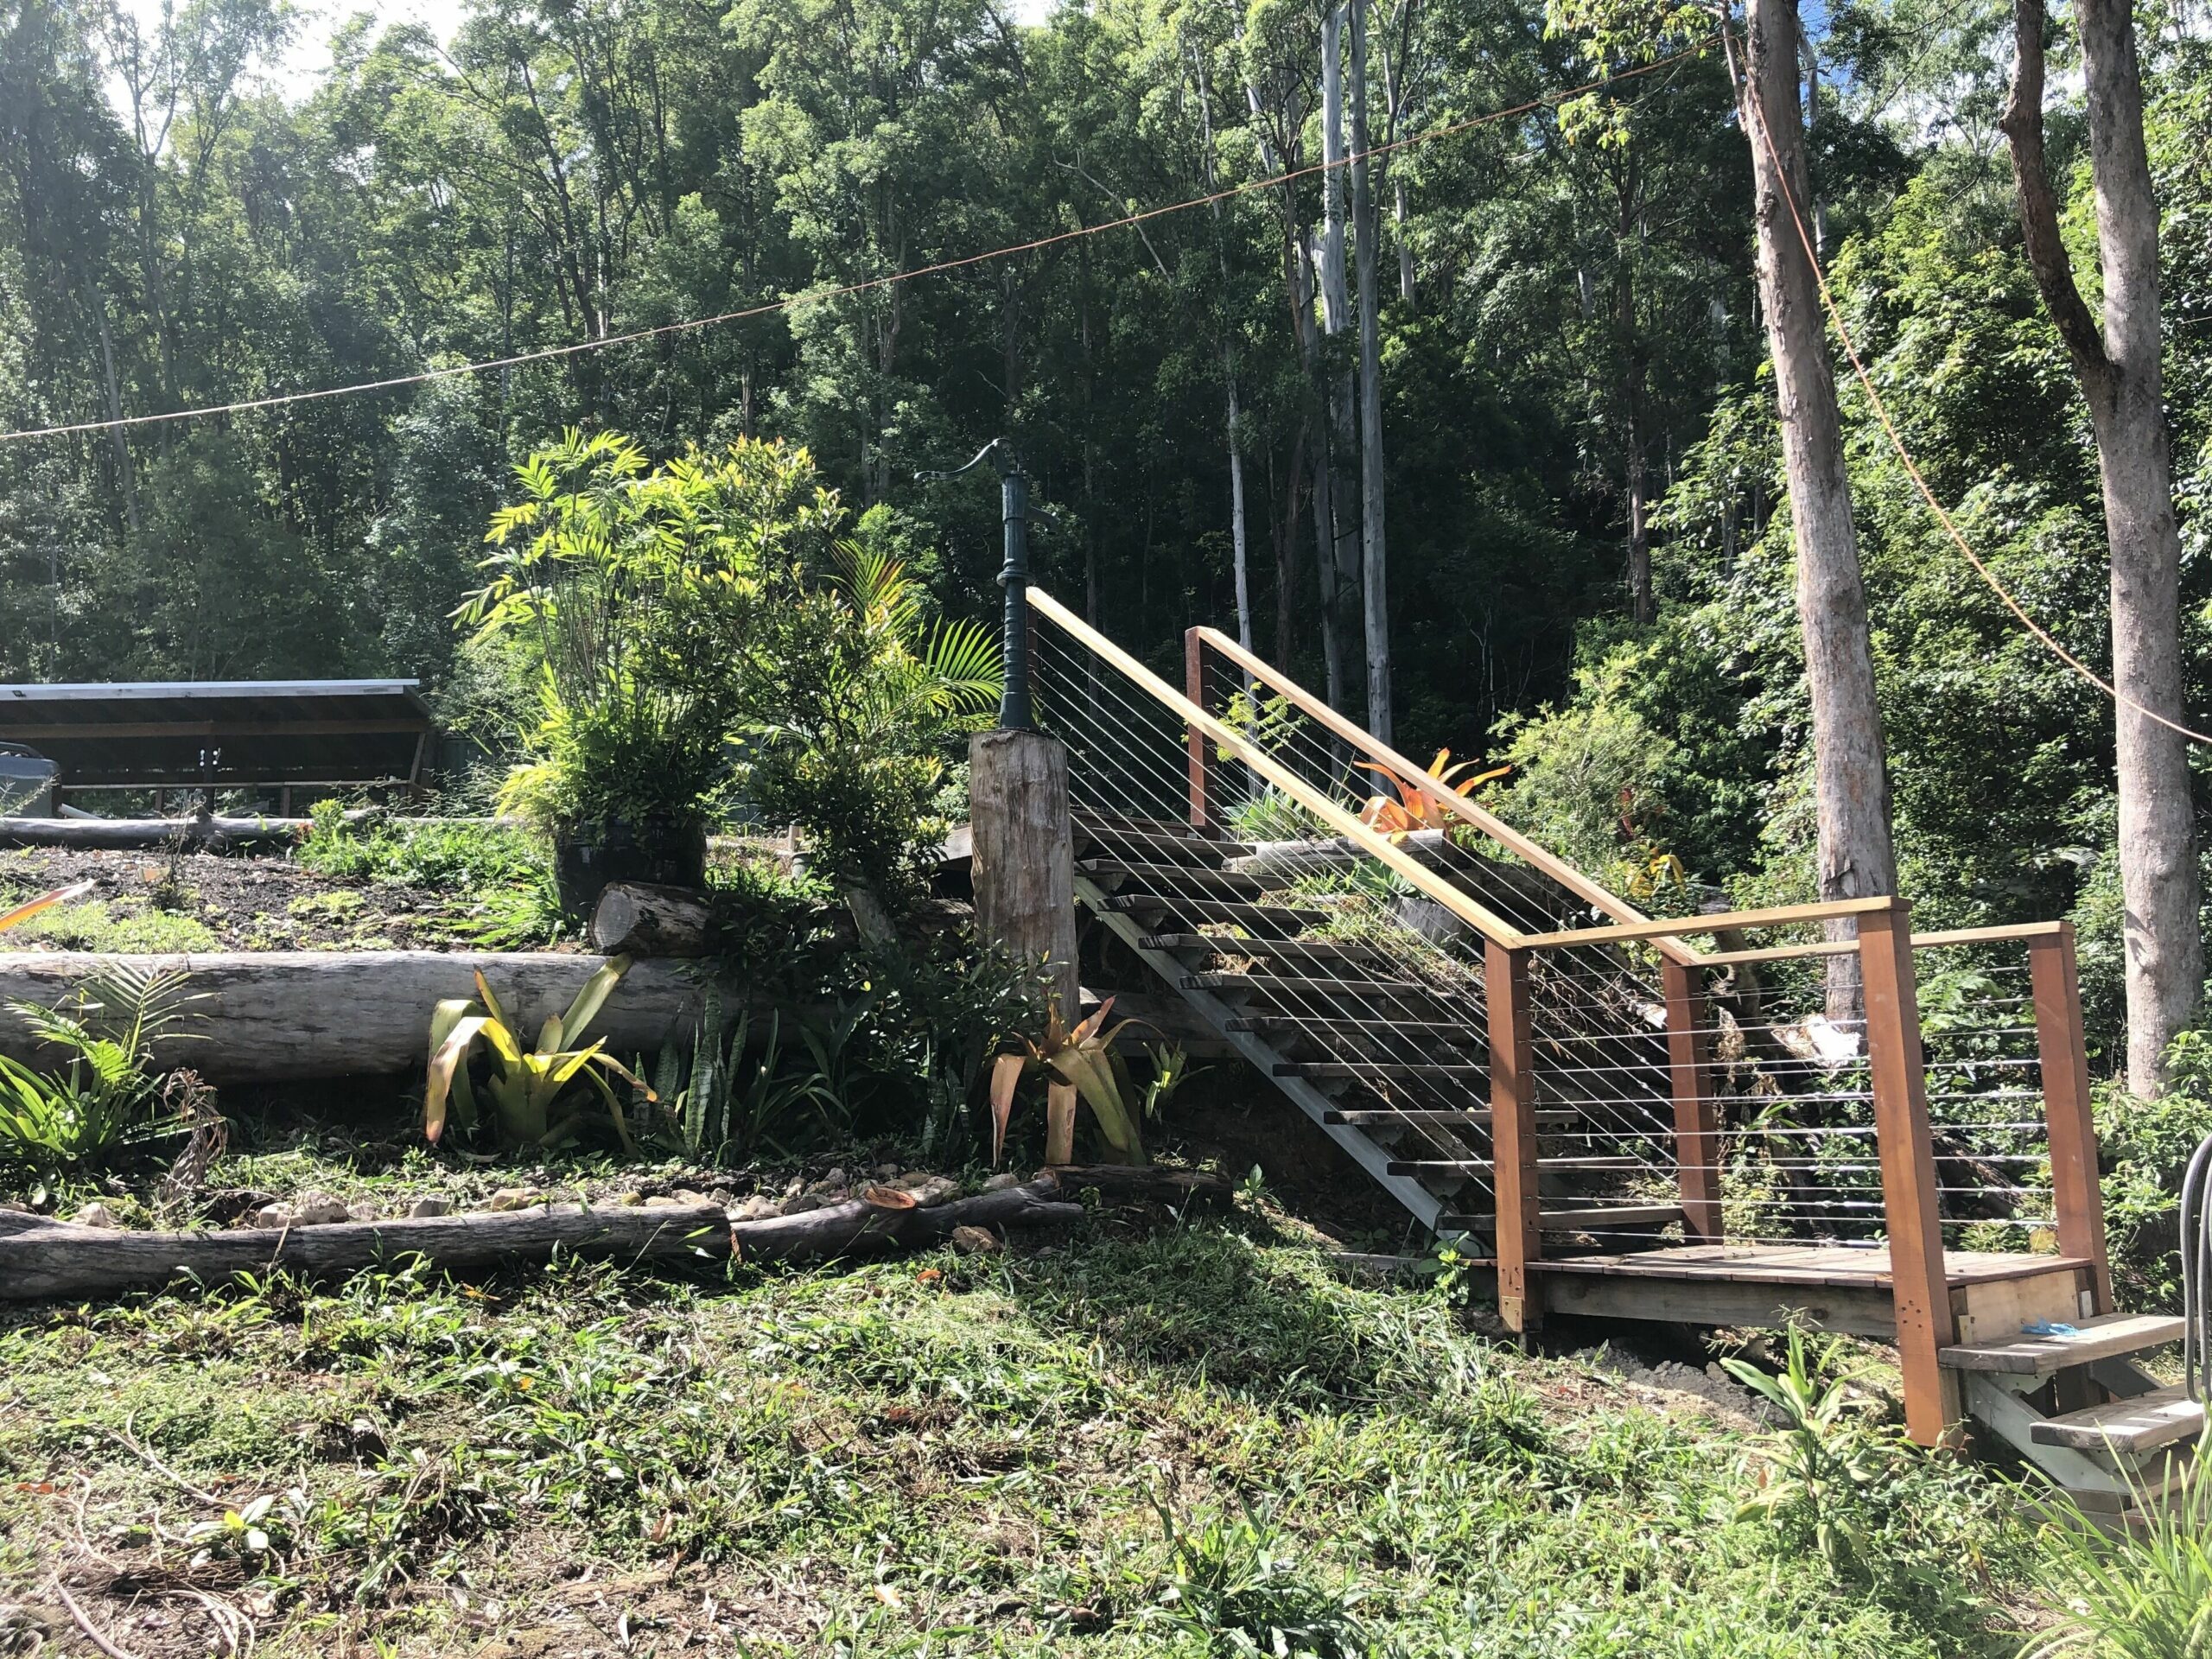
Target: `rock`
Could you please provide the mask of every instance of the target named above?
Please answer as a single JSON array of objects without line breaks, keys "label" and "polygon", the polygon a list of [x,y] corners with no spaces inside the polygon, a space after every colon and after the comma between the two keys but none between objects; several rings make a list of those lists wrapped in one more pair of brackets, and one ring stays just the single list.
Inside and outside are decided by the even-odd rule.
[{"label": "rock", "polygon": [[84,1205],[68,1218],[73,1224],[83,1226],[107,1229],[118,1229],[121,1224],[109,1207],[105,1203],[92,1202]]},{"label": "rock", "polygon": [[803,1178],[793,1178],[785,1186],[782,1196],[786,1199],[796,1198],[805,1190],[806,1184]]},{"label": "rock", "polygon": [[485,1207],[493,1211],[511,1211],[526,1208],[543,1202],[543,1195],[534,1188],[510,1187],[497,1190],[487,1201]]},{"label": "rock", "polygon": [[327,1192],[319,1189],[312,1189],[294,1198],[290,1206],[293,1225],[309,1226],[339,1224],[353,1219],[346,1204]]},{"label": "rock", "polygon": [[644,1203],[643,1194],[632,1190],[624,1192],[615,1195],[611,1201],[614,1205],[625,1207],[637,1207]]},{"label": "rock", "polygon": [[682,1201],[678,1195],[650,1195],[643,1199],[644,1207],[657,1208],[677,1207]]},{"label": "rock", "polygon": [[691,1188],[679,1187],[674,1189],[671,1196],[675,1203],[681,1205],[694,1205],[707,1204],[709,1200],[707,1195]]},{"label": "rock", "polygon": [[887,1183],[895,1181],[903,1172],[901,1166],[895,1162],[887,1162],[874,1166],[873,1173],[877,1180]]},{"label": "rock", "polygon": [[817,1186],[823,1189],[848,1187],[851,1179],[847,1171],[842,1167],[832,1167],[822,1179]]},{"label": "rock", "polygon": [[733,1218],[741,1222],[767,1218],[781,1212],[778,1202],[762,1195],[754,1195],[747,1198],[734,1210]]},{"label": "rock", "polygon": [[427,1194],[414,1199],[407,1213],[411,1217],[429,1217],[443,1216],[453,1213],[454,1206],[450,1198],[438,1194]]},{"label": "rock", "polygon": [[995,1192],[1006,1190],[1022,1183],[1022,1178],[1017,1172],[1005,1171],[991,1176],[982,1184],[983,1192]]},{"label": "rock", "polygon": [[287,1228],[294,1224],[293,1212],[288,1205],[281,1203],[270,1203],[252,1212],[252,1224],[259,1228],[277,1229]]},{"label": "rock", "polygon": [[958,1190],[958,1182],[941,1175],[923,1176],[911,1176],[900,1184],[903,1189],[912,1193],[920,1205],[926,1206],[940,1203],[955,1195]]},{"label": "rock", "polygon": [[955,1228],[950,1235],[950,1243],[956,1251],[967,1255],[986,1255],[998,1252],[1001,1248],[1000,1240],[985,1228],[964,1224]]},{"label": "rock", "polygon": [[810,1212],[828,1207],[828,1200],[818,1193],[804,1192],[796,1197],[785,1199],[778,1207],[778,1212],[784,1215],[792,1215]]},{"label": "rock", "polygon": [[717,1186],[710,1191],[708,1195],[709,1201],[727,1210],[734,1203],[734,1195],[732,1190],[725,1186]]},{"label": "rock", "polygon": [[372,1201],[365,1199],[356,1201],[346,1206],[346,1213],[349,1219],[357,1222],[373,1222],[378,1218],[379,1213],[378,1206]]}]

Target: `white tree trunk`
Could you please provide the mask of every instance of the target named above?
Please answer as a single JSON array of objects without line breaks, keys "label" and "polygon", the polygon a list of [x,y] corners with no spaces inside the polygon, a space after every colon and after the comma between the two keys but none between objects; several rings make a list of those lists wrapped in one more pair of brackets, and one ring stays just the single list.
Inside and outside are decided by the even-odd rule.
[{"label": "white tree trunk", "polygon": [[1386,581],[1384,468],[1379,363],[1379,219],[1370,186],[1368,119],[1366,0],[1351,0],[1351,184],[1359,319],[1359,386],[1363,590],[1367,682],[1367,728],[1386,745],[1393,741],[1390,653]]},{"label": "white tree trunk", "polygon": [[[1758,104],[1744,111],[1756,181],[1758,286],[1772,360],[1796,542],[1798,604],[1813,725],[1819,884],[1822,899],[1893,893],[1896,883],[1890,789],[1837,400],[1816,278],[1791,209],[1809,210],[1797,72],[1799,27],[1795,0],[1751,0],[1747,99]],[[1861,998],[1857,955],[1828,958],[1827,1002],[1830,1019],[1855,1019]]]},{"label": "white tree trunk", "polygon": [[2144,139],[2140,79],[2131,10],[2111,0],[2082,0],[2075,10],[2082,30],[2104,306],[2101,332],[2075,287],[2043,157],[2043,0],[2016,0],[2016,78],[2005,119],[2029,261],[2087,395],[2098,451],[2109,553],[2119,819],[2118,851],[2123,887],[2128,1087],[2141,1096],[2163,1086],[2164,1050],[2196,1014],[2204,969],[2187,738],[2142,710],[2179,722],[2183,714],[2178,588],[2179,544],[2162,387],[2159,219]]}]

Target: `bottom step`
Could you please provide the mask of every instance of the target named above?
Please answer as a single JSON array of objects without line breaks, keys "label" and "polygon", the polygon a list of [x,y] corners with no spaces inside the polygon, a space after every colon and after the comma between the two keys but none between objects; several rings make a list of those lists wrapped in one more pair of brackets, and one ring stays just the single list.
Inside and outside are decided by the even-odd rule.
[{"label": "bottom step", "polygon": [[2199,1435],[2205,1425],[2204,1408],[2174,1387],[2127,1399],[2110,1402],[2036,1422],[2030,1430],[2035,1443],[2065,1446],[2092,1452],[2108,1450],[2132,1456]]}]

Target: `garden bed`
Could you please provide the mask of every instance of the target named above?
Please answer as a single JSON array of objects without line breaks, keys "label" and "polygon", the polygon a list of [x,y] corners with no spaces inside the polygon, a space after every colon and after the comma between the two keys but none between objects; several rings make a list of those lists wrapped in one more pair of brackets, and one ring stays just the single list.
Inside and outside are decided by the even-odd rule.
[{"label": "garden bed", "polygon": [[[483,949],[489,933],[505,937],[511,912],[485,891],[324,872],[286,857],[107,851],[84,852],[41,849],[0,852],[0,903],[22,899],[37,892],[87,880],[99,883],[92,896],[0,936],[0,950],[81,950],[132,953],[162,952]],[[548,948],[581,948],[550,941]]]}]

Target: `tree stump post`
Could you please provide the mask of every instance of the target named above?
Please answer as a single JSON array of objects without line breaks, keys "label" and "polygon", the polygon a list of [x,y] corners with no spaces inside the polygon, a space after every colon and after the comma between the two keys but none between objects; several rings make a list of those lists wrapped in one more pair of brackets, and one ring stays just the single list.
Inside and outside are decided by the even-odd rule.
[{"label": "tree stump post", "polygon": [[976,734],[970,741],[970,810],[973,844],[972,872],[978,936],[1049,967],[1049,985],[1063,1020],[1072,1025],[1079,1011],[1073,880],[1073,842],[1066,749],[1059,741],[1033,730],[996,729]]}]

